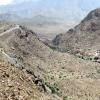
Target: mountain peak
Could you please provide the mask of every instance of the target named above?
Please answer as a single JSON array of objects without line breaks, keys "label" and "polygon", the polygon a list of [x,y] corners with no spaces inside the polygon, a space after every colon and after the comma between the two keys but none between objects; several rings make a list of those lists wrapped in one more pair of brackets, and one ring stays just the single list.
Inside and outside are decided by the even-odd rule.
[{"label": "mountain peak", "polygon": [[77,55],[79,53],[81,54],[82,52],[82,55],[95,57],[96,52],[98,55],[98,57],[100,57],[100,53],[97,52],[100,50],[100,44],[99,46],[100,40],[100,8],[97,9],[93,10],[87,15],[85,19],[83,19],[81,23],[72,29],[71,29],[67,32],[61,36],[60,35],[60,38],[58,34],[59,39],[57,38],[56,38],[53,40],[54,44],[53,42],[54,46],[56,43],[56,48],[60,50],[60,51],[73,53],[73,54]]},{"label": "mountain peak", "polygon": [[84,20],[86,21],[89,20],[97,18],[100,18],[100,8],[98,8],[96,9],[91,11]]}]

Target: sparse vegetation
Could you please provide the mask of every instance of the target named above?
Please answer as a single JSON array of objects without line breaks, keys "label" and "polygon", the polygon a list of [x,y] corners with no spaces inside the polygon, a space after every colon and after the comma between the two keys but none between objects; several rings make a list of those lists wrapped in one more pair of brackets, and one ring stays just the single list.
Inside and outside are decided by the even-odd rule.
[{"label": "sparse vegetation", "polygon": [[64,95],[63,100],[68,100],[67,96],[65,96]]},{"label": "sparse vegetation", "polygon": [[49,87],[52,92],[52,94],[57,94],[58,96],[59,92],[59,89],[56,84],[52,85],[50,83],[46,82],[46,86]]}]

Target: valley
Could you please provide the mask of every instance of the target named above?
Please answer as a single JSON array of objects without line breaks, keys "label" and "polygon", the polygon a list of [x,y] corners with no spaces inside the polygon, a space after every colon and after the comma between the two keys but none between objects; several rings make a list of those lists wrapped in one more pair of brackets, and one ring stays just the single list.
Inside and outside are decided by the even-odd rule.
[{"label": "valley", "polygon": [[[44,85],[43,85],[46,89],[48,95],[54,95],[54,98],[50,99],[53,100],[68,100],[66,99],[73,100],[83,100],[87,99],[94,100],[96,99],[99,100],[100,86],[99,87],[100,76],[99,72],[100,68],[100,64],[98,63],[87,60],[84,60],[66,52],[66,53],[59,52],[54,50],[50,48],[42,42],[39,38],[36,33],[31,30],[30,30],[25,27],[19,25],[7,23],[2,22],[4,23],[2,24],[1,22],[0,45],[1,50],[0,59],[4,62],[8,63],[6,64],[11,64],[20,69],[24,69],[28,72],[32,74],[32,76],[36,75],[35,76],[40,79],[43,80]],[[43,100],[47,100],[46,96]]]},{"label": "valley", "polygon": [[[0,6],[1,10],[0,17],[0,100],[100,100],[100,84],[99,86],[100,80],[100,8],[95,9],[91,11],[88,14],[83,0],[83,7],[79,0],[77,2],[73,0],[71,7],[70,4],[70,0],[58,3],[58,0],[55,0],[53,3],[49,0],[44,1],[46,2],[40,1],[26,1],[24,2],[16,1],[16,3],[7,5]],[[72,5],[76,11],[74,13],[72,10]],[[90,6],[88,7],[92,9],[94,7]],[[87,15],[84,19],[83,16],[87,14]],[[57,3],[60,6],[56,6]],[[92,0],[90,1],[95,4]],[[84,7],[84,10],[81,8]]]}]

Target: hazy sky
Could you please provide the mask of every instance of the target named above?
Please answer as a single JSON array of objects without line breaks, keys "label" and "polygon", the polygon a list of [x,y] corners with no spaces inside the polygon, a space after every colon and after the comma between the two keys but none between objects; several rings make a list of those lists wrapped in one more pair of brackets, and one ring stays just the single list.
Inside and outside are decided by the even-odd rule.
[{"label": "hazy sky", "polygon": [[[77,19],[79,20],[83,18],[92,10],[98,8],[100,8],[100,0],[0,0],[0,5],[16,4],[23,2],[19,7],[19,5],[17,6],[14,5],[12,9],[12,6],[10,10],[8,10],[8,8],[2,11],[5,11],[3,12],[8,11],[17,11],[19,13],[22,9],[23,13],[23,16],[25,11],[25,13],[28,12],[27,16],[29,13],[30,15],[34,14],[38,14],[38,13],[46,16],[50,15],[54,17],[55,15],[55,17],[60,16],[64,18],[72,18],[76,20]],[[27,1],[34,1],[29,3],[27,3],[29,2],[25,3],[24,2]],[[21,14],[22,16],[22,11]],[[4,7],[5,9],[5,6]],[[24,10],[25,9],[27,10]]]},{"label": "hazy sky", "polygon": [[0,0],[0,5],[5,5],[9,4],[13,2],[13,0]]},{"label": "hazy sky", "polygon": [[38,0],[0,0],[0,5],[6,5],[14,3],[18,3],[26,1],[40,1]]},{"label": "hazy sky", "polygon": [[[87,7],[87,9],[91,7],[89,6],[93,6],[93,8],[95,8],[100,7],[100,0],[66,0],[66,2],[67,4],[67,2],[70,3],[68,2],[73,3],[74,1],[75,4],[79,3],[80,7],[82,6],[84,10],[84,7],[86,9]],[[5,5],[12,4],[15,3],[13,4],[17,3],[20,3],[24,1],[41,1],[45,2],[45,0],[0,0],[0,5]],[[56,1],[61,2],[65,1],[65,0],[58,0]],[[49,0],[53,3],[55,0]],[[77,3],[75,3],[75,2],[76,2]],[[64,2],[64,3],[65,3],[65,2]]]}]

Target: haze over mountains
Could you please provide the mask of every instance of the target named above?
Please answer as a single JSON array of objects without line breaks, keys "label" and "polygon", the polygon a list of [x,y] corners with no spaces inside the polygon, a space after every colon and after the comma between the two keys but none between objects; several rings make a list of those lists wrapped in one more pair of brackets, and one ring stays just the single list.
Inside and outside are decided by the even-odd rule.
[{"label": "haze over mountains", "polygon": [[[97,3],[98,0],[94,1],[95,0],[91,0],[91,2],[88,1],[90,0],[79,0],[75,1],[77,0],[72,0],[72,2],[69,0],[63,0],[63,2],[58,0],[53,1],[51,0],[27,0],[22,2],[22,0],[18,0],[18,1],[13,1],[13,3],[6,6],[1,6],[1,13],[8,13],[8,12],[10,13],[17,14],[24,17],[32,17],[37,15],[40,14],[50,17],[52,16],[53,17],[57,16],[59,19],[59,17],[62,18],[72,19],[77,20],[77,19],[79,20],[83,18],[84,17],[84,13],[85,11],[85,15],[91,10],[95,8],[99,7],[100,3],[99,5],[99,2]],[[94,6],[91,5],[94,4]],[[75,10],[75,12],[72,11]],[[19,1],[19,3],[17,2]],[[22,13],[23,11],[23,15]]]},{"label": "haze over mountains", "polygon": [[[95,8],[99,7],[99,5],[100,5],[98,0],[94,1],[95,0],[91,0],[91,3],[90,0],[71,0],[73,1],[67,0],[62,0],[64,1],[58,0],[25,0],[27,1],[19,0],[16,1],[16,0],[11,3],[12,4],[1,6],[0,9],[0,14],[7,15],[7,17],[9,20],[8,16],[14,18],[17,23],[19,24],[23,24],[29,26],[29,28],[33,29],[34,27],[34,31],[43,35],[44,35],[44,38],[48,38],[49,39],[53,38],[59,33],[63,33],[74,26],[75,25],[79,23],[86,15],[89,11]],[[56,22],[56,26],[55,24]],[[95,6],[92,6],[93,5]],[[44,20],[45,19],[47,20]]]}]

